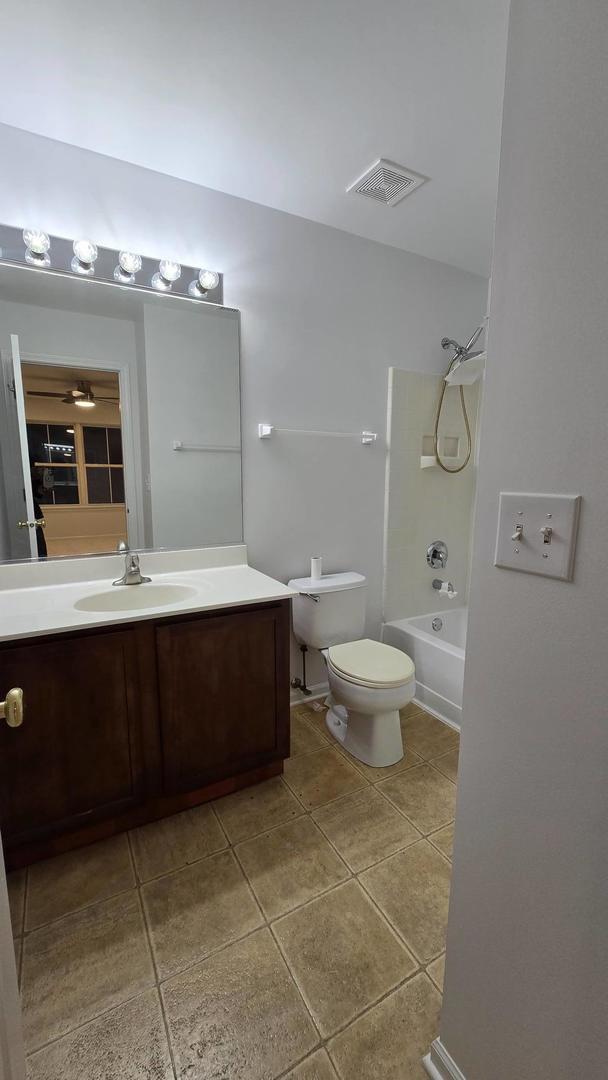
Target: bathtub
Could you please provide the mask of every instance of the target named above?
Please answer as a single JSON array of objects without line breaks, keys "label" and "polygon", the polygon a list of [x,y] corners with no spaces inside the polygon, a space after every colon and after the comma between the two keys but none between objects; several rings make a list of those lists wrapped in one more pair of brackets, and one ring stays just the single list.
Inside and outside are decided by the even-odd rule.
[{"label": "bathtub", "polygon": [[467,625],[467,607],[460,607],[405,619],[394,620],[383,625],[382,640],[406,653],[413,660],[416,670],[416,689],[415,700],[448,724],[459,729],[461,725],[464,669]]}]

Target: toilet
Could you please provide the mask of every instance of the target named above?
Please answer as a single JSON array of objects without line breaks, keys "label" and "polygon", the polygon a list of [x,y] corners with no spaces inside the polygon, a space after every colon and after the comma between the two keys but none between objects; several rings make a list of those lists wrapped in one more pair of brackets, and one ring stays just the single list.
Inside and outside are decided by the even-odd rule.
[{"label": "toilet", "polygon": [[288,585],[299,593],[292,601],[294,633],[299,643],[320,650],[327,665],[330,691],[326,721],[327,728],[352,756],[371,766],[382,767],[396,764],[404,755],[399,712],[415,694],[415,669],[412,660],[400,650],[374,640],[363,638],[366,602],[366,578],[358,573],[345,572],[312,578],[292,579]]}]

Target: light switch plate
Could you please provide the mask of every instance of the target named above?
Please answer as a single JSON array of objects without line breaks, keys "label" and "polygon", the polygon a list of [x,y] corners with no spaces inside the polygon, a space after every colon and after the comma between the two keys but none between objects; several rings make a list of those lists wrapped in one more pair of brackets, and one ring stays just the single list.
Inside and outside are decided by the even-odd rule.
[{"label": "light switch plate", "polygon": [[577,530],[581,500],[581,495],[543,494],[500,492],[498,527],[494,562],[496,566],[568,581],[572,579]]}]

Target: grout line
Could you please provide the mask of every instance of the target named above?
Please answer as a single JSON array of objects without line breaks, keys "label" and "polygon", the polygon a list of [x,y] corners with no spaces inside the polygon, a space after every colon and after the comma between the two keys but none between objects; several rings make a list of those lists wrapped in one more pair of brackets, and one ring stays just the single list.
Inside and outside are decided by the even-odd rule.
[{"label": "grout line", "polygon": [[273,940],[300,998],[317,1034],[319,1042],[323,1043],[323,1038],[320,1029],[309,1005],[300,986],[295,974],[288,961],[280,942],[277,937],[272,925],[270,923],[268,927]]},{"label": "grout line", "polygon": [[[137,889],[138,901],[148,948],[152,963],[155,979],[155,988],[166,1038],[173,1074],[177,1077],[175,1059],[168,1020],[165,1011],[163,998],[160,988],[158,967],[152,941],[152,936],[139,883]],[[127,834],[127,839],[132,867],[137,879],[136,862],[133,849],[130,830]]]},{"label": "grout line", "polygon": [[439,953],[427,960],[423,960],[419,958],[413,946],[395,924],[387,913],[385,913],[368,889],[364,882],[360,880],[360,874],[356,879],[361,887],[377,909],[383,916],[402,944],[404,944],[409,952],[420,968],[424,968],[428,964],[432,962],[445,952],[445,942]]},{"label": "grout line", "polygon": [[38,925],[28,930],[24,930],[24,939],[58,924],[74,916],[79,915],[109,901],[125,895],[136,890],[138,886],[136,879],[133,884],[128,887],[79,907]]},{"label": "grout line", "polygon": [[26,1051],[26,1058],[32,1057],[40,1052],[96,1022],[106,1017],[145,995],[158,990],[157,985],[152,985],[131,995],[124,1000],[102,1011],[94,1016],[89,1018],[29,1051]]}]

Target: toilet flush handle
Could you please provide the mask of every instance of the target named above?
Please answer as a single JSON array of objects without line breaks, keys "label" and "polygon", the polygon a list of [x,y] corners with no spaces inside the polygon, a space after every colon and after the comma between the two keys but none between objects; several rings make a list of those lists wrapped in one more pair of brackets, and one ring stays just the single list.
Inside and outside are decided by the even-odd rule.
[{"label": "toilet flush handle", "polygon": [[299,595],[310,599],[317,603],[320,601],[320,596],[317,594],[305,592],[300,592]]}]

